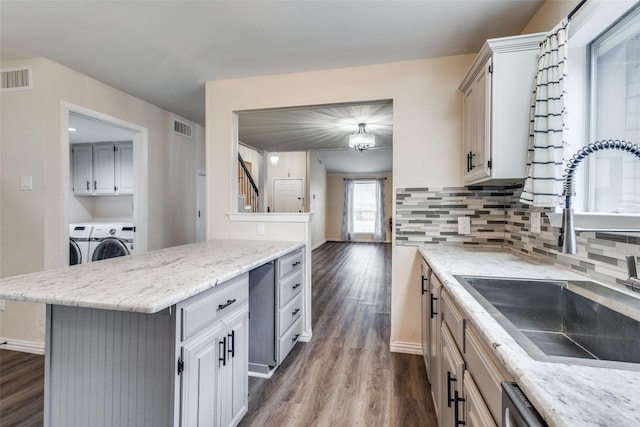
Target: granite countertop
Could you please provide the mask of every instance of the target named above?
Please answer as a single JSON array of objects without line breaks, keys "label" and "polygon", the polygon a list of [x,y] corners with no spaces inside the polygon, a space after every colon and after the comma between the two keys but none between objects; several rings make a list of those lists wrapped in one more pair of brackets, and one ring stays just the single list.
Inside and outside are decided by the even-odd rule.
[{"label": "granite countertop", "polygon": [[251,241],[246,240],[211,240],[206,242],[173,247],[140,254],[0,279],[0,299],[145,313],[155,313],[281,256],[304,246],[298,242]]},{"label": "granite countertop", "polygon": [[476,327],[512,376],[550,426],[640,426],[640,371],[615,369],[539,361],[532,359],[500,325],[453,276],[458,275],[494,276],[541,279],[586,280],[584,276],[550,264],[534,260],[504,249],[438,245],[420,247],[419,251],[428,262],[449,292],[464,310],[468,318]]}]

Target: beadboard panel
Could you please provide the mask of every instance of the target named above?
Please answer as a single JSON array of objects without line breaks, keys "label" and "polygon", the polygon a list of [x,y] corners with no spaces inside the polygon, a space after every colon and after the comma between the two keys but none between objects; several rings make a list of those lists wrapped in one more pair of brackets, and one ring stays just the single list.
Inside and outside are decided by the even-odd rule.
[{"label": "beadboard panel", "polygon": [[[155,315],[61,306],[49,306],[51,337],[47,350],[46,371],[48,394],[50,401],[46,403],[49,413],[45,415],[46,424],[52,426],[164,426],[173,425],[174,340],[175,317],[166,310]],[[140,341],[134,337],[144,337]]]}]

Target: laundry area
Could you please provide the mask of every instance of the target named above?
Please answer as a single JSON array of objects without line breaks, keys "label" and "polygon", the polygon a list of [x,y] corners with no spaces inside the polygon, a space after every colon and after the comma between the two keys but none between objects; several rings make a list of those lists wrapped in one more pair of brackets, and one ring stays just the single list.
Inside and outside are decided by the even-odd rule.
[{"label": "laundry area", "polygon": [[71,112],[69,116],[70,195],[68,199],[69,225],[69,265],[82,264],[132,254],[135,249],[135,235],[136,227],[134,223],[133,198],[135,190],[134,179],[134,131],[109,122]]}]

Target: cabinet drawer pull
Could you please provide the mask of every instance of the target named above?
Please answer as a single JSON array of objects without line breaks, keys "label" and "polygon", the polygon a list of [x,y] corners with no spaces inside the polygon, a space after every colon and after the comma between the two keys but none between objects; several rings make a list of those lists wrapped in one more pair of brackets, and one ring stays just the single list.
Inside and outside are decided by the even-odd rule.
[{"label": "cabinet drawer pull", "polygon": [[228,337],[230,341],[228,352],[229,353],[231,354],[231,358],[234,358],[235,356],[235,331],[232,330],[230,334],[228,334]]},{"label": "cabinet drawer pull", "polygon": [[454,402],[454,398],[452,398],[451,392],[452,386],[451,388],[451,383],[457,381],[455,377],[452,375],[450,371],[447,371],[447,406],[451,408],[451,404]]},{"label": "cabinet drawer pull", "polygon": [[223,350],[219,351],[219,368],[220,366],[220,362],[222,362],[222,366],[226,366],[226,355],[227,351],[226,346],[226,337],[225,337],[219,342],[219,346],[221,345]]},{"label": "cabinet drawer pull", "polygon": [[301,261],[297,261],[293,263],[292,266],[293,267],[295,267],[301,264]]},{"label": "cabinet drawer pull", "polygon": [[463,425],[467,425],[465,421],[460,419],[459,403],[461,402],[465,402],[465,399],[460,397],[458,392],[457,389],[454,393],[454,410],[455,426]]},{"label": "cabinet drawer pull", "polygon": [[300,285],[301,287],[301,283],[296,283],[296,284],[292,286],[293,291],[294,290],[298,288]]},{"label": "cabinet drawer pull", "polygon": [[292,317],[293,316],[297,315],[300,311],[300,308],[296,308],[292,313]]},{"label": "cabinet drawer pull", "polygon": [[219,304],[217,309],[218,311],[223,309],[231,305],[237,301],[236,299],[231,299],[233,300],[226,300],[228,301],[224,304]]},{"label": "cabinet drawer pull", "polygon": [[298,339],[300,335],[300,333],[299,333],[295,335],[292,339],[293,342],[296,342]]},{"label": "cabinet drawer pull", "polygon": [[86,190],[89,191],[90,189],[90,181],[86,181]]},{"label": "cabinet drawer pull", "polygon": [[434,302],[438,300],[437,299],[431,292],[430,297],[430,318],[434,318],[438,313],[435,310]]},{"label": "cabinet drawer pull", "polygon": [[97,181],[94,181],[94,190],[97,190]]}]

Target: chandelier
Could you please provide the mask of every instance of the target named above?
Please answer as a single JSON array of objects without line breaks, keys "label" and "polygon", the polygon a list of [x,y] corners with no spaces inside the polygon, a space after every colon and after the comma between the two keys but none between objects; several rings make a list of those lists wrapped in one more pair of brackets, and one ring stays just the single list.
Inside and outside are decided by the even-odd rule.
[{"label": "chandelier", "polygon": [[365,123],[359,123],[358,126],[359,127],[358,132],[350,135],[349,138],[349,148],[362,152],[375,146],[375,136],[372,134],[366,132],[365,127]]}]

